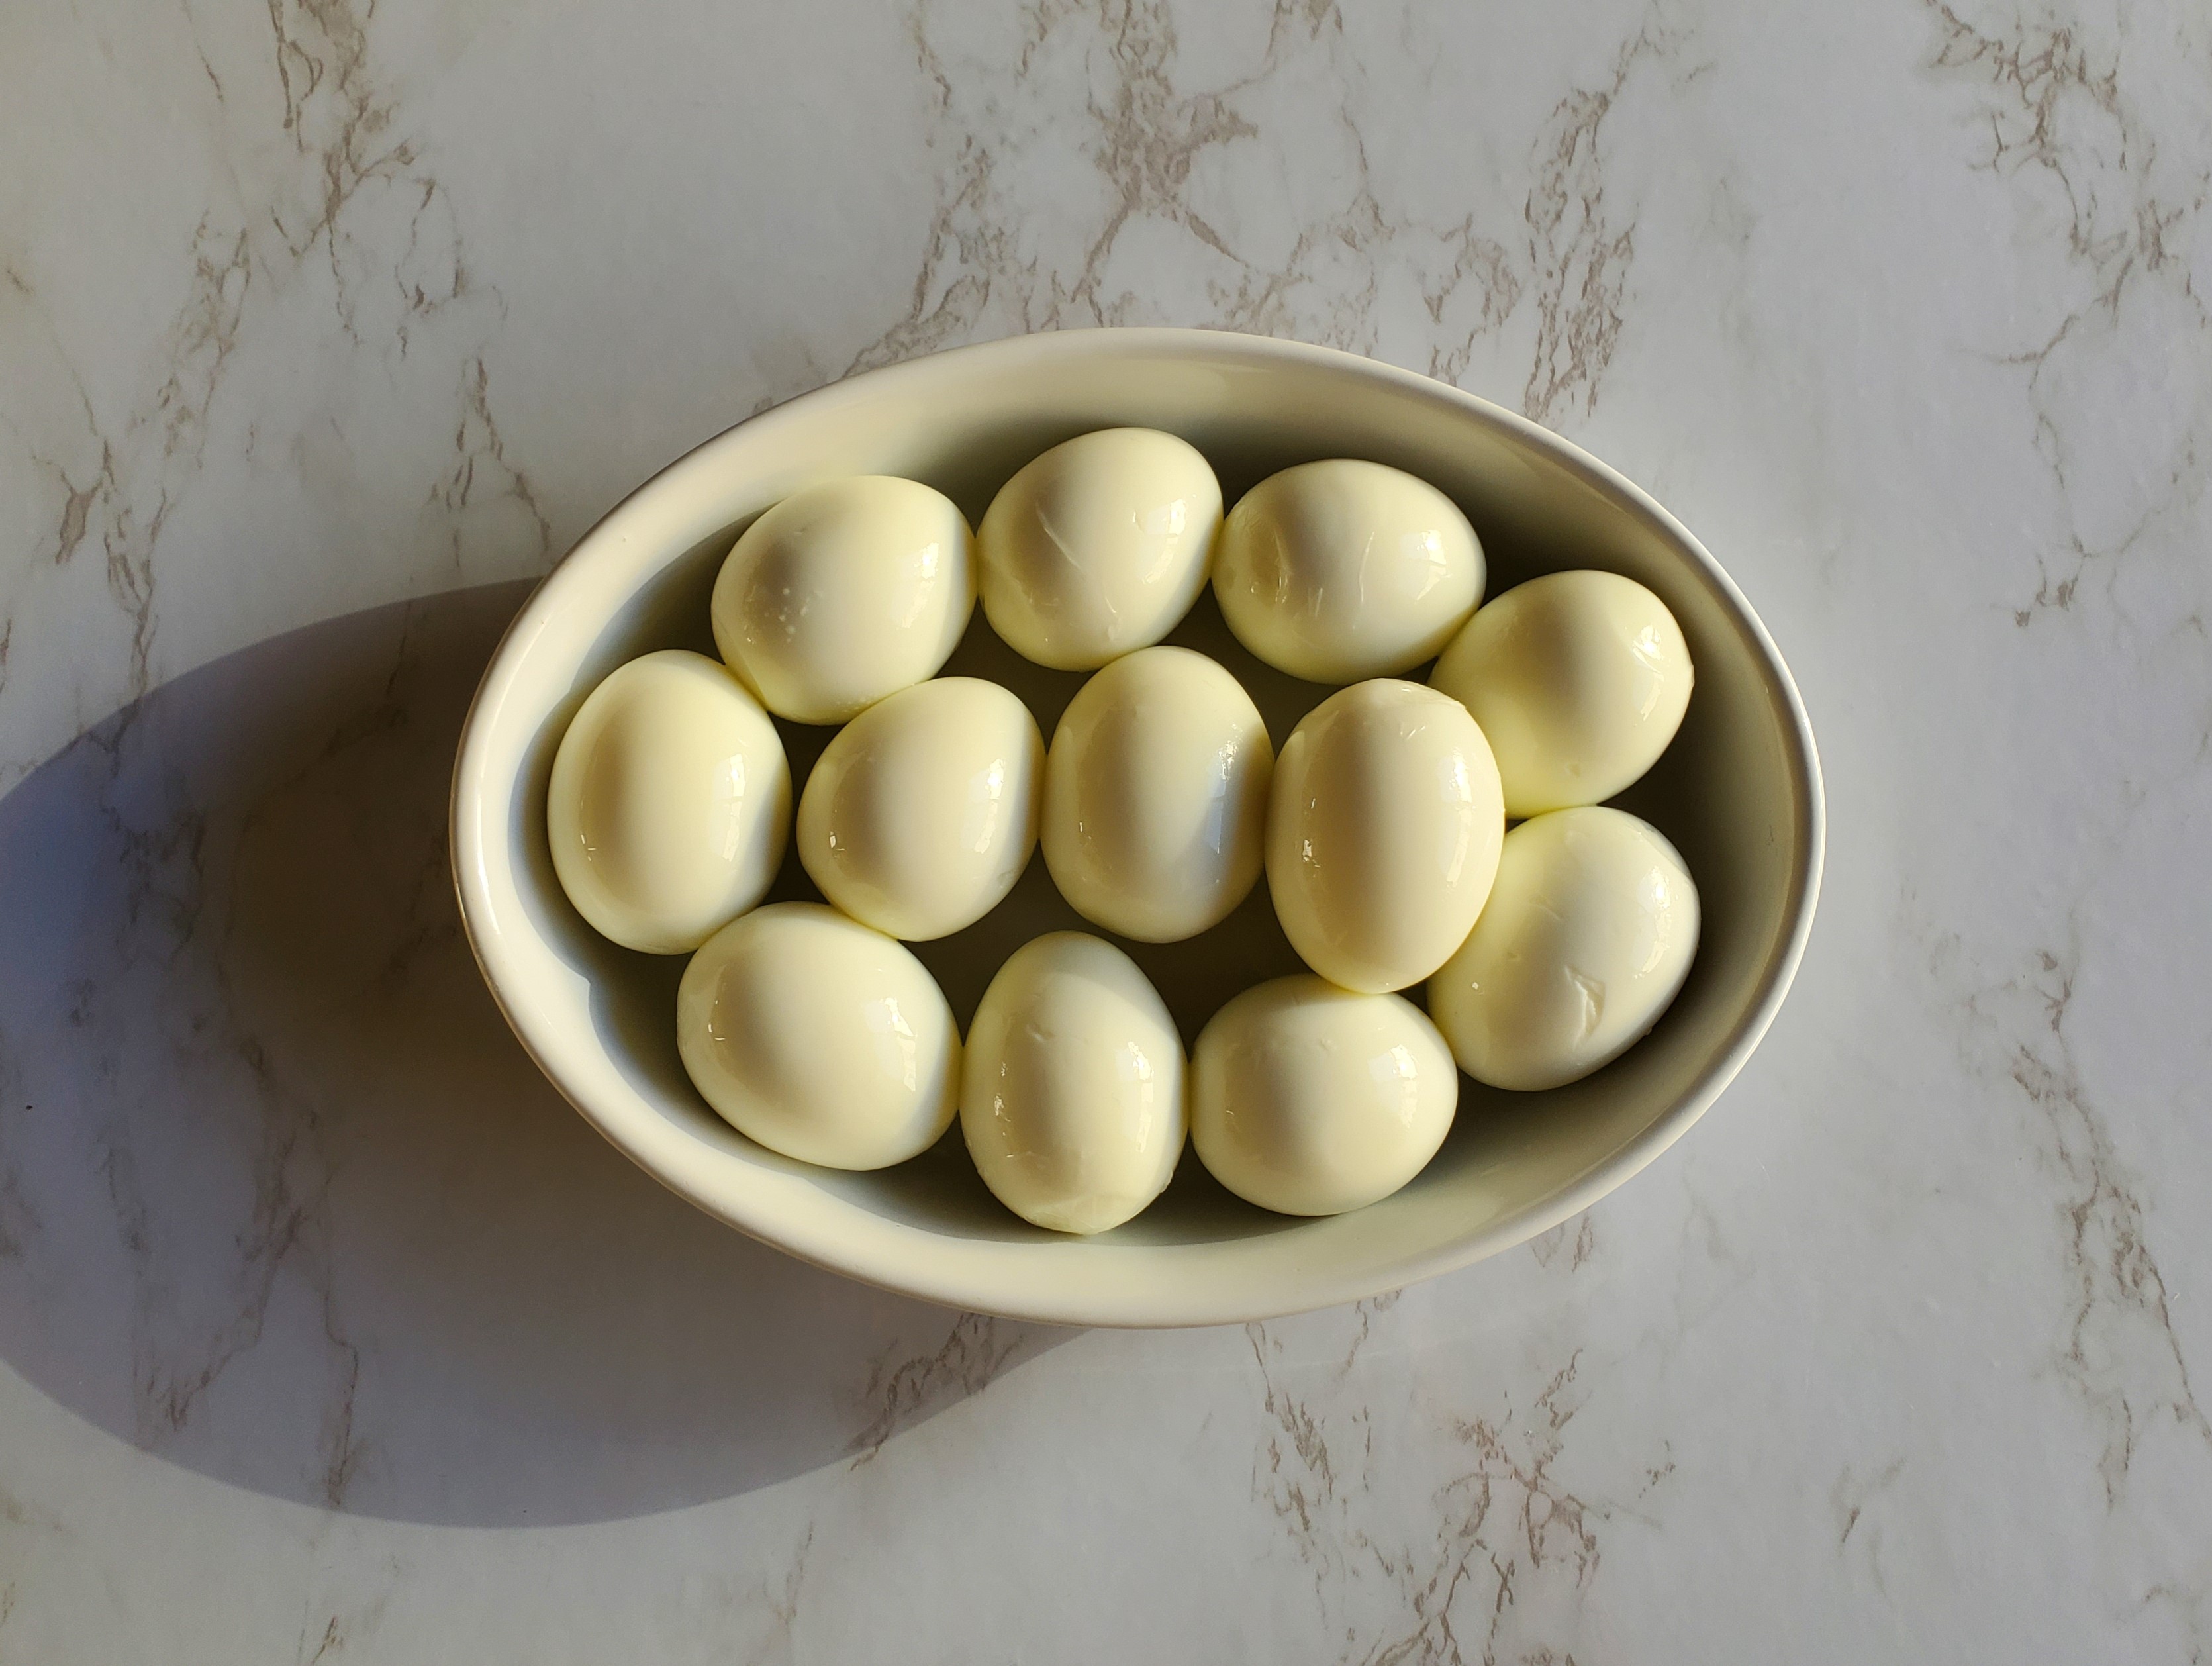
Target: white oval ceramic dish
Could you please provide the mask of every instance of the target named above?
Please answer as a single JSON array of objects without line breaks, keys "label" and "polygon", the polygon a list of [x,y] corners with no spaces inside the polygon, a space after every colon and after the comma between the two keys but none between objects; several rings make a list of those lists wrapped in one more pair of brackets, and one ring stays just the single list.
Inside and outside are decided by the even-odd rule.
[{"label": "white oval ceramic dish", "polygon": [[[1164,1325],[1236,1322],[1345,1302],[1451,1269],[1519,1243],[1589,1206],[1679,1139],[1740,1069],[1771,1023],[1804,951],[1821,874],[1824,804],[1813,737],[1802,701],[1771,639],[1720,565],[1648,495],[1574,446],[1500,408],[1424,377],[1325,348],[1194,330],[1099,330],[1006,339],[870,373],[795,399],[711,440],[641,486],[589,532],[523,607],[492,660],[466,724],[454,774],[452,840],[461,913],[488,984],[526,1048],[577,1110],[642,1167],[707,1212],[795,1256],[864,1280],[950,1305],[1066,1324]],[[1657,825],[1680,848],[1700,889],[1704,933],[1690,980],[1650,1037],[1614,1064],[1567,1088],[1514,1095],[1467,1084],[1446,1144],[1412,1185],[1373,1207],[1318,1220],[1266,1214],[1215,1186],[1189,1153],[1165,1195],[1133,1222],[1079,1240],[1025,1225],[989,1197],[954,1134],[912,1163],[870,1174],[819,1170],[758,1147],[715,1116],[689,1083],[676,1051],[675,992],[684,960],[628,952],[596,935],[566,902],[548,855],[544,806],[552,757],[569,715],[608,670],[653,648],[710,648],[708,597],[724,554],[749,520],[797,487],[842,473],[901,474],[936,486],[977,520],[998,486],[1033,456],[1077,433],[1123,424],[1176,432],[1206,453],[1231,503],[1249,484],[1295,462],[1361,456],[1416,473],[1454,498],[1483,539],[1493,593],[1543,571],[1599,566],[1656,591],[1683,627],[1697,666],[1696,695],[1668,753],[1618,802]],[[1182,944],[1125,945],[1159,989],[1188,1043],[1214,1010],[1242,988],[1297,970],[1261,888],[1224,923]],[[1023,941],[1081,924],[1036,861],[1001,907],[963,933],[917,947],[966,1025],[990,976]],[[1208,599],[1170,638],[1221,659],[1252,690],[1276,741],[1329,690],[1272,673],[1238,650]],[[1024,666],[977,621],[945,672],[1000,678],[1029,700],[1048,734],[1081,678]],[[826,735],[786,729],[796,783]],[[770,898],[807,895],[790,861]]]}]

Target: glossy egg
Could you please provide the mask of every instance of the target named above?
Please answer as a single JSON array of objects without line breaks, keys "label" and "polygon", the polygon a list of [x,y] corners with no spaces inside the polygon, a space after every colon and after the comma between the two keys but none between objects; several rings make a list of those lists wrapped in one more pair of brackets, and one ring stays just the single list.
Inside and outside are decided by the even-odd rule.
[{"label": "glossy egg", "polygon": [[1036,939],[1010,957],[985,992],[969,1032],[960,1107],[963,1135],[981,1178],[1003,1204],[1031,1224],[1075,1235],[1101,1232],[1135,1217],[1167,1186],[1182,1149],[1187,1126],[1185,1057],[1175,1025],[1157,991],[1126,953],[1099,939],[1079,933],[1056,933]]},{"label": "glossy egg", "polygon": [[782,744],[765,711],[726,666],[697,653],[665,649],[626,663],[602,681],[579,707],[556,752],[546,801],[548,835],[555,871],[570,901],[596,931],[628,948],[663,954],[690,952],[764,895],[781,860],[790,823],[791,781]]},{"label": "glossy egg", "polygon": [[1100,670],[1073,696],[1057,728],[1048,753],[1042,830],[1042,851],[1058,890],[1085,919],[1128,938],[1157,943],[1186,939],[1218,922],[1242,902],[1260,875],[1273,752],[1260,714],[1237,678],[1210,658],[1181,648],[1158,646],[1123,656]]},{"label": "glossy egg", "polygon": [[776,715],[810,725],[842,722],[884,696],[936,675],[958,641],[974,608],[976,589],[970,530],[957,508],[939,492],[910,479],[872,476],[835,479],[801,489],[769,508],[738,538],[716,581],[711,618],[718,650]]},{"label": "glossy egg", "polygon": [[1089,670],[1163,639],[1188,611],[1206,582],[1222,514],[1222,494],[1211,466],[1197,449],[1173,435],[1143,429],[1113,429],[1077,436],[1036,457],[1002,487],[985,514],[978,536],[981,604],[995,632],[1033,662],[1057,669]]},{"label": "glossy egg", "polygon": [[1202,1163],[1225,1188],[1261,1207],[1291,1215],[1328,1215],[1364,1207],[1396,1192],[1427,1164],[1450,1129],[1457,1103],[1459,1072],[1443,1038],[1428,1018],[1400,994],[1352,993],[1313,976],[1293,976],[1261,984],[1232,999],[1210,1019],[1192,1051],[1191,1137]]},{"label": "glossy egg", "polygon": [[1685,637],[1668,608],[1647,587],[1623,576],[1597,570],[1574,570],[1540,576],[1509,590],[1482,608],[1443,652],[1430,679],[1432,685],[1462,701],[1481,725],[1496,756],[1508,814],[1516,819],[1607,800],[1639,779],[1665,751],[1681,723],[1692,691],[1694,675]]},{"label": "glossy egg", "polygon": [[1465,623],[1481,598],[1486,569],[1483,550],[1467,517],[1444,493],[1413,475],[1373,462],[1339,458],[1300,465],[1271,476],[1246,493],[1225,520],[1212,584],[1225,621],[1239,641],[1260,660],[1311,682],[1346,683],[1407,672],[1435,656]]},{"label": "glossy egg", "polygon": [[1527,1091],[1557,1086],[1584,1077],[1620,1055],[1650,1031],[1681,988],[1695,954],[1700,922],[1697,890],[1674,846],[1649,824],[1625,812],[1602,806],[1559,811],[1525,821],[1506,836],[1491,901],[1468,939],[1429,983],[1429,1010],[1465,1072],[1492,1086]]},{"label": "glossy egg", "polygon": [[831,739],[805,783],[798,815],[799,850],[806,871],[830,902],[855,919],[898,939],[927,941],[959,930],[987,914],[1013,888],[1036,846],[1045,751],[1035,720],[1018,697],[994,682],[945,677],[904,689],[870,707]]},{"label": "glossy egg", "polygon": [[820,904],[787,902],[757,909],[720,931],[695,953],[678,986],[677,1034],[680,1055],[690,1076],[712,1108],[749,1139],[793,1158],[843,1170],[874,1170],[902,1162],[927,1148],[945,1131],[957,1110],[962,1043],[950,1008],[935,980],[905,946]]},{"label": "glossy egg", "polygon": [[1498,773],[1481,730],[1458,702],[1415,683],[1376,678],[1338,691],[1300,721],[1279,756],[1271,794],[1265,863],[1274,907],[1290,942],[1312,970],[1346,988],[1376,993],[1404,988],[1429,976],[1460,945],[1481,909],[1496,869],[1504,824]]}]

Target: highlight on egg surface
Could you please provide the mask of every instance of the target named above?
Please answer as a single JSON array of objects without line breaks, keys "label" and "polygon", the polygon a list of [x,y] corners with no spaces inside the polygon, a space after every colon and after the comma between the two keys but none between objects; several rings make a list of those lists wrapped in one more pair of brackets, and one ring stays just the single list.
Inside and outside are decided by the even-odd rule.
[{"label": "highlight on egg surface", "polygon": [[1039,937],[1016,952],[991,980],[971,1024],[964,1057],[960,1119],[965,1144],[985,1184],[1011,1211],[1042,1228],[1082,1236],[1106,1231],[1136,1216],[1168,1185],[1183,1146],[1187,1128],[1185,1056],[1174,1022],[1156,989],[1126,953],[1093,935],[1063,931]]},{"label": "highlight on egg surface", "polygon": [[1431,1020],[1400,994],[1352,993],[1309,974],[1262,982],[1232,999],[1205,1025],[1192,1052],[1191,1136],[1200,1158],[1216,1180],[1249,1202],[1278,1213],[1318,1217],[1364,1207],[1395,1193],[1425,1168],[1449,1134],[1457,1106],[1459,1073],[1449,1050]]},{"label": "highlight on egg surface", "polygon": [[1464,943],[1428,983],[1429,1010],[1462,1070],[1489,1086],[1536,1091],[1576,1081],[1613,1061],[1648,1033],[1682,988],[1695,956],[1700,925],[1698,891],[1675,847],[1648,823],[1617,809],[1594,806],[1551,812],[1520,824],[1506,836],[1491,900]]},{"label": "highlight on egg surface", "polygon": [[1482,731],[1461,702],[1419,684],[1376,678],[1339,690],[1298,723],[1278,757],[1271,791],[1265,866],[1275,910],[1291,945],[1313,971],[1346,988],[1372,994],[1401,988],[1426,978],[1463,942],[1489,894],[1505,825],[1498,775]]},{"label": "highlight on egg surface", "polygon": [[1226,517],[1212,581],[1224,619],[1240,642],[1262,662],[1311,682],[1346,683],[1406,672],[1435,656],[1469,618],[1480,599],[1486,570],[1481,545],[1465,514],[1437,487],[1402,471],[1364,459],[1333,459],[1299,465],[1267,477],[1245,494]]},{"label": "highlight on egg surface", "polygon": [[920,483],[894,477],[865,476],[829,480],[793,493],[763,512],[736,541],[716,580],[710,611],[717,648],[775,715],[811,725],[842,722],[884,696],[936,675],[957,644],[973,611],[977,590],[970,530],[957,508],[943,495]]},{"label": "highlight on egg surface", "polygon": [[1259,711],[1236,678],[1213,660],[1186,648],[1157,645],[1117,659],[1094,675],[1073,696],[1057,727],[1048,757],[1041,838],[1044,858],[1060,893],[1085,919],[1128,938],[1153,943],[1186,939],[1220,921],[1244,899],[1261,873],[1273,751]]},{"label": "highlight on egg surface", "polygon": [[896,938],[916,942],[946,936],[981,919],[1011,891],[1036,849],[1045,751],[1035,719],[1019,697],[998,684],[970,678],[939,678],[896,692],[866,709],[831,739],[805,782],[798,813],[797,843],[804,868],[830,902],[854,918]]},{"label": "highlight on egg surface", "polygon": [[656,954],[685,953],[761,900],[782,860],[791,818],[791,781],[783,745],[766,713],[727,667],[699,654],[672,649],[648,654],[617,668],[586,697],[562,737],[545,799],[548,839],[556,874],[572,903],[594,930],[625,947]]},{"label": "highlight on egg surface", "polygon": [[713,1110],[747,1137],[789,1158],[844,1170],[875,1170],[905,1161],[933,1146],[956,1115],[962,1048],[953,1015],[936,981],[904,945],[819,903],[785,903],[757,909],[718,932],[693,956],[678,988],[677,1024],[678,1050],[687,1073]]},{"label": "highlight on egg surface", "polygon": [[1482,608],[1443,652],[1430,678],[1431,685],[1461,701],[1480,723],[1496,756],[1508,815],[1517,819],[1609,800],[1643,776],[1672,742],[1686,710],[1695,678],[1687,645],[1672,611],[1647,587],[1616,573],[1587,569],[1553,573],[1516,586]]},{"label": "highlight on egg surface", "polygon": [[1206,584],[1222,518],[1222,494],[1211,465],[1197,449],[1174,435],[1126,427],[1097,431],[1066,441],[1033,459],[1006,483],[989,506],[978,532],[981,599],[991,626],[1014,650],[1037,664],[1062,670],[1094,670],[1118,656],[1159,641],[1185,617]]}]

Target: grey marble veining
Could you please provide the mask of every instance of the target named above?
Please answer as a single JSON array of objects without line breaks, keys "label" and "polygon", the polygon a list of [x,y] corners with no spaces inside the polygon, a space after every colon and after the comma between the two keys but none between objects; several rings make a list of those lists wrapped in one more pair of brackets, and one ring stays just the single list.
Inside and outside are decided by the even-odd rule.
[{"label": "grey marble veining", "polygon": [[[2201,1660],[2212,1655],[2212,1041],[2203,1018],[2212,923],[2212,21],[2191,4],[1650,4],[985,3],[766,5],[33,0],[0,27],[0,1657],[9,1661],[977,1660]],[[1161,1335],[1061,1332],[933,1310],[800,1268],[690,1213],[604,1146],[535,1074],[484,996],[453,915],[441,826],[452,744],[475,676],[528,583],[636,480],[732,420],[849,371],[1023,330],[1155,322],[1217,325],[1340,344],[1443,377],[1547,422],[1656,491],[1730,567],[1790,655],[1820,733],[1834,825],[1822,916],[1795,994],[1754,1063],[1687,1140],[1603,1205],[1522,1250],[1382,1301],[1246,1329]]]}]

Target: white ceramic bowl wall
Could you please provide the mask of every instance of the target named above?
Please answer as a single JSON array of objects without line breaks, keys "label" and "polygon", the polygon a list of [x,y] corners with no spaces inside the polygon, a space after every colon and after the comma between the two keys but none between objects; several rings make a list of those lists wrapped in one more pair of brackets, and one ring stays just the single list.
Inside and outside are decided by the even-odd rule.
[{"label": "white ceramic bowl wall", "polygon": [[[1156,1325],[1238,1321],[1342,1302],[1445,1271],[1518,1243],[1589,1206],[1680,1137],[1741,1067],[1782,1001],[1809,932],[1821,869],[1823,803],[1813,739],[1798,693],[1771,638],[1719,563],[1646,494],[1571,445],[1500,408],[1420,376],[1326,349],[1204,331],[1108,330],[1026,337],[954,351],[861,375],[769,410],[706,443],[641,487],[588,533],[521,610],[489,667],[464,733],[453,789],[453,854],[463,918],[489,987],[525,1046],[577,1110],[640,1165],[705,1211],[793,1255],[865,1280],[957,1307],[1068,1323]],[[847,472],[896,473],[933,484],[978,520],[998,484],[1047,446],[1091,429],[1124,423],[1162,428],[1188,438],[1214,461],[1229,502],[1273,470],[1318,457],[1363,456],[1414,472],[1455,498],[1485,540],[1492,595],[1537,572],[1592,565],[1629,575],[1661,594],[1683,626],[1697,664],[1697,689],[1679,737],[1655,771],[1621,800],[1676,842],[1700,887],[1704,936],[1688,985],[1651,1036],[1614,1065],[1571,1087],[1522,1096],[1464,1085],[1455,1129],[1431,1165],[1406,1190],[1364,1211],[1315,1221],[1264,1214],[1216,1187],[1190,1156],[1163,1200],[1125,1228],[1080,1241],[1030,1228],[995,1204],[970,1168],[957,1131],[915,1163],[871,1175],[818,1170],[757,1147],[712,1114],[682,1072],[673,1037],[674,991],[684,962],[624,952],[586,927],[555,881],[544,836],[544,791],[554,750],[575,706],[608,670],[652,648],[711,648],[706,599],[724,552],[750,518],[801,484]],[[1189,1040],[1213,1010],[1243,987],[1297,967],[1268,908],[1265,885],[1216,930],[1181,945],[1127,945],[1153,977]],[[965,1024],[991,975],[1012,950],[1042,931],[1083,924],[1054,893],[1041,857],[993,916],[921,952]],[[1261,668],[1230,639],[1208,595],[1174,640],[1215,654],[1248,682],[1279,745],[1299,715],[1329,691]],[[997,677],[1030,701],[1047,737],[1081,677],[1028,666],[988,635],[980,613],[947,672]],[[791,747],[795,789],[830,732],[781,726]],[[793,864],[771,897],[807,894]]]}]

